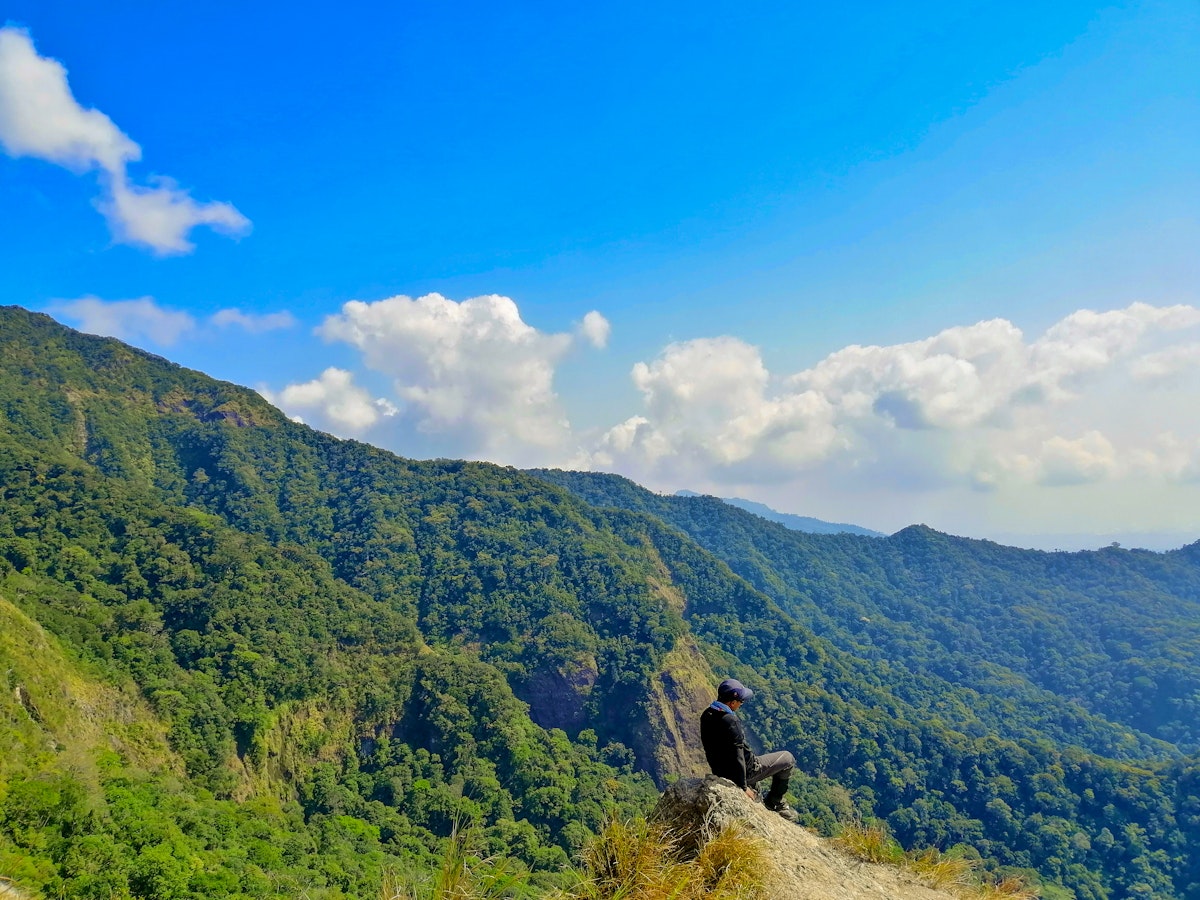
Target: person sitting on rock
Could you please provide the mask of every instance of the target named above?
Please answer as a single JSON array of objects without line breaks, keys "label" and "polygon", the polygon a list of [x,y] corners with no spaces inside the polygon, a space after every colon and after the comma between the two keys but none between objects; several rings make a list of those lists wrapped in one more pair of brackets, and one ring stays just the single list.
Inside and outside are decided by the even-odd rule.
[{"label": "person sitting on rock", "polygon": [[795,822],[799,817],[786,801],[785,796],[795,763],[792,753],[783,750],[756,757],[748,745],[743,727],[736,714],[741,705],[753,696],[753,691],[734,679],[726,679],[718,686],[717,699],[702,713],[700,722],[701,740],[712,774],[728,779],[742,789],[751,800],[758,799],[753,785],[771,777],[771,786],[763,801],[765,806],[790,821]]}]

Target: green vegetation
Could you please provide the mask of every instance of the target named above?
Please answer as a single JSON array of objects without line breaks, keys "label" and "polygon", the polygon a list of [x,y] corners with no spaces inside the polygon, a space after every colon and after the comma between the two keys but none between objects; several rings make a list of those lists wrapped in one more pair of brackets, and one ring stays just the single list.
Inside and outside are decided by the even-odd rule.
[{"label": "green vegetation", "polygon": [[[632,540],[637,533],[655,545],[690,599],[685,616],[694,631],[758,673],[759,697],[742,713],[766,745],[792,747],[807,778],[793,782],[806,822],[830,834],[850,808],[883,820],[905,845],[945,848],[968,845],[993,869],[1031,869],[1082,897],[1200,896],[1195,846],[1200,846],[1200,808],[1194,747],[1139,733],[1127,722],[1104,719],[1112,672],[1133,655],[1143,670],[1172,671],[1176,696],[1157,696],[1155,720],[1174,736],[1191,734],[1195,721],[1184,714],[1197,700],[1200,625],[1199,544],[1165,555],[1107,549],[1096,553],[1045,554],[950,537],[916,526],[887,539],[795,533],[711,498],[663,497],[613,475],[539,471],[593,504]],[[1096,672],[1098,696],[1088,696],[1081,677],[1078,694],[1060,696],[994,659],[1004,647],[1010,662],[1040,658],[1042,643],[1060,668]],[[720,597],[696,544],[704,546],[771,598]],[[802,621],[816,633],[816,641],[804,641]]]},{"label": "green vegetation", "polygon": [[514,867],[511,860],[503,857],[480,857],[476,851],[480,836],[475,828],[461,828],[456,824],[449,837],[439,865],[423,879],[415,881],[407,880],[392,873],[386,873],[380,894],[381,900],[499,900],[523,894],[527,885],[527,875]]},{"label": "green vegetation", "polygon": [[[574,501],[546,497],[534,480],[492,467],[409,463],[364,446],[338,442],[289,423],[253,393],[182,370],[109,341],[82,337],[39,317],[8,310],[4,318],[0,388],[0,595],[62,660],[59,676],[41,677],[47,652],[16,639],[3,645],[10,686],[40,711],[64,684],[63,715],[14,707],[0,724],[0,871],[28,889],[70,896],[375,896],[384,872],[432,868],[456,821],[479,825],[488,852],[502,852],[527,870],[554,874],[614,808],[637,813],[655,797],[651,780],[633,771],[634,754],[615,738],[641,727],[635,715],[604,703],[612,691],[645,681],[683,627],[623,557],[632,554],[609,535],[593,534]],[[104,734],[69,755],[56,749],[88,722],[93,685],[111,686],[142,704],[144,731],[159,733],[158,760],[139,760],[130,741],[112,750]],[[545,685],[534,716],[513,690]],[[584,695],[552,690],[581,672]],[[538,514],[513,518],[524,494]],[[575,723],[569,740],[556,722]]]},{"label": "green vegetation", "polygon": [[[1108,548],[1097,552],[1043,553],[954,537],[915,525],[883,541],[850,535],[817,535],[788,530],[710,497],[671,497],[654,494],[618,476],[541,470],[538,474],[596,505],[637,511],[675,526],[831,644],[861,660],[889,668],[889,681],[913,705],[929,704],[931,696],[946,693],[965,700],[964,710],[931,709],[968,733],[986,731],[1011,737],[1042,736],[1122,759],[1171,758],[1200,748],[1200,543],[1166,554]],[[1012,715],[1014,700],[1035,717]]]},{"label": "green vegetation", "polygon": [[[990,878],[1025,869],[1085,900],[1200,897],[1200,734],[1200,548],[1159,555],[1109,549],[1092,554],[1037,554],[910,529],[888,539],[796,534],[708,498],[661,498],[613,476],[537,473],[455,461],[415,462],[293,424],[255,394],[14,308],[0,309],[0,671],[0,874],[28,891],[66,897],[378,897],[383,883],[429,887],[446,860],[507,859],[535,893],[568,888],[562,872],[614,815],[627,822],[647,810],[670,767],[657,737],[690,726],[669,721],[669,687],[719,670],[755,685],[758,697],[743,713],[763,743],[795,750],[801,766],[792,790],[808,823],[829,833],[847,816],[879,817],[903,843],[972,855]],[[459,852],[456,822],[477,837]]]}]

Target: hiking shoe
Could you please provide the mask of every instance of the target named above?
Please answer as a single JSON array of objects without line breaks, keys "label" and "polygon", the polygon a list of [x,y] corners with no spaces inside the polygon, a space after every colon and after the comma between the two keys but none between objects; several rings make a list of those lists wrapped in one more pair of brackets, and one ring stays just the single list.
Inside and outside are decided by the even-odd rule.
[{"label": "hiking shoe", "polygon": [[771,801],[764,804],[766,808],[776,813],[788,821],[794,823],[798,821],[798,815],[790,806],[785,799],[775,801]]}]

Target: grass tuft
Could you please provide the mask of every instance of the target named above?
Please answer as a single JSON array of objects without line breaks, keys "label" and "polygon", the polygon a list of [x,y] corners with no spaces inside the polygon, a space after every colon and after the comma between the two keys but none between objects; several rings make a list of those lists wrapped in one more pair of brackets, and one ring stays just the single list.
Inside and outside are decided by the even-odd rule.
[{"label": "grass tuft", "polygon": [[702,843],[694,857],[689,858],[682,852],[680,841],[662,826],[639,819],[627,822],[614,819],[609,821],[581,855],[582,868],[576,872],[577,884],[559,895],[559,900],[723,900],[756,900],[763,897],[764,874],[769,864],[763,844],[739,826],[727,827]]},{"label": "grass tuft", "polygon": [[1037,900],[1039,893],[1028,885],[1023,879],[1009,876],[997,882],[987,882],[980,885],[972,900],[1017,900]]},{"label": "grass tuft", "polygon": [[906,853],[881,821],[864,822],[858,820],[843,824],[833,843],[854,857],[872,863],[893,865],[910,873],[928,886],[952,893],[963,900],[1035,900],[1040,894],[1022,879],[1009,876],[997,882],[979,875],[975,861],[955,853],[944,853],[932,848]]},{"label": "grass tuft", "polygon": [[724,828],[703,845],[696,859],[692,862],[701,890],[696,896],[736,899],[762,896],[765,885],[765,873],[770,869],[770,861],[765,847],[761,841],[749,833],[744,826],[734,823]]},{"label": "grass tuft", "polygon": [[832,842],[856,858],[872,863],[902,866],[906,861],[904,850],[891,836],[886,826],[880,822],[853,821],[844,824]]},{"label": "grass tuft", "polygon": [[931,887],[942,890],[955,891],[974,886],[976,864],[971,860],[955,853],[945,854],[933,848],[906,855],[905,867]]}]

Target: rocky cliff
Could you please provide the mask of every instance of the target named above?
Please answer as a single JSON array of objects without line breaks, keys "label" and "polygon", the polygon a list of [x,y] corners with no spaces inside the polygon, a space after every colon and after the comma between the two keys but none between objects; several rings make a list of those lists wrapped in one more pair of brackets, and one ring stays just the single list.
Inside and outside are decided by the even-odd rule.
[{"label": "rocky cliff", "polygon": [[766,891],[771,900],[957,900],[963,895],[933,889],[908,872],[895,866],[859,861],[807,829],[790,823],[749,799],[729,781],[712,776],[680,780],[666,789],[651,817],[668,826],[683,848],[697,849],[702,842],[731,823],[739,822],[765,843],[773,864],[767,878]]}]

